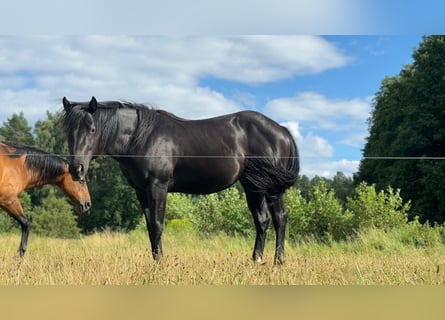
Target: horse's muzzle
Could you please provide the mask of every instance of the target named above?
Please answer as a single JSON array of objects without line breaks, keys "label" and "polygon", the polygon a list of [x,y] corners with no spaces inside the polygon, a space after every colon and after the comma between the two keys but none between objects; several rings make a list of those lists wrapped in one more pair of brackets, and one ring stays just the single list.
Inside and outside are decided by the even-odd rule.
[{"label": "horse's muzzle", "polygon": [[86,214],[90,211],[92,206],[91,201],[85,201],[77,204],[74,208],[75,213],[79,215],[82,214]]}]

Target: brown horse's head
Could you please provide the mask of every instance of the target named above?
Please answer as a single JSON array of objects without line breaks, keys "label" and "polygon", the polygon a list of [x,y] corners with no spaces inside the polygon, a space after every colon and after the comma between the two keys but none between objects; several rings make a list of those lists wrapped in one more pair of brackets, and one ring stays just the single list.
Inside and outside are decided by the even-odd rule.
[{"label": "brown horse's head", "polygon": [[74,210],[76,214],[88,213],[91,208],[91,200],[87,184],[85,180],[79,181],[75,181],[72,176],[69,172],[67,167],[67,171],[63,174],[59,184],[60,187],[65,194],[71,201],[74,206]]}]

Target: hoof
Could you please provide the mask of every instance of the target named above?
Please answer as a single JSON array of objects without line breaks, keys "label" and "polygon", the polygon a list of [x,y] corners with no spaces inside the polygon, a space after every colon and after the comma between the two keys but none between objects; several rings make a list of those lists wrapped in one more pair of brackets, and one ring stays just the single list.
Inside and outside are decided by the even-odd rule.
[{"label": "hoof", "polygon": [[266,264],[265,263],[263,260],[262,255],[255,253],[254,253],[252,257],[252,261],[253,260],[255,264],[262,265]]},{"label": "hoof", "polygon": [[274,262],[274,266],[280,266],[284,264],[284,257],[282,256],[278,256],[280,257],[275,257]]},{"label": "hoof", "polygon": [[163,256],[162,252],[153,252],[152,255],[153,255],[153,259],[157,262],[160,262],[161,261]]}]

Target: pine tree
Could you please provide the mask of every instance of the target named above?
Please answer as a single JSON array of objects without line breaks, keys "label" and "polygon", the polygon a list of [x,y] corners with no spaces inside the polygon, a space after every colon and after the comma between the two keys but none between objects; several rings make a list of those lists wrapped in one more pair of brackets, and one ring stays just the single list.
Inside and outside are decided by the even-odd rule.
[{"label": "pine tree", "polygon": [[[356,182],[365,180],[369,183],[375,183],[379,189],[385,189],[389,186],[401,189],[402,198],[406,200],[412,200],[412,215],[418,215],[422,222],[428,221],[441,223],[445,221],[445,161],[437,158],[445,156],[445,36],[425,36],[419,47],[413,53],[414,62],[404,67],[396,77],[388,77],[383,80],[380,90],[375,97],[374,108],[369,121],[369,135],[363,152],[364,158],[360,164],[359,171],[355,178]],[[413,157],[424,157],[424,159],[413,159]]]},{"label": "pine tree", "polygon": [[24,116],[23,112],[20,112],[18,115],[14,113],[11,118],[9,118],[4,122],[2,127],[0,127],[0,136],[3,142],[8,142],[21,144],[28,145],[33,145],[34,139],[31,133],[31,128],[28,124],[28,122]]}]

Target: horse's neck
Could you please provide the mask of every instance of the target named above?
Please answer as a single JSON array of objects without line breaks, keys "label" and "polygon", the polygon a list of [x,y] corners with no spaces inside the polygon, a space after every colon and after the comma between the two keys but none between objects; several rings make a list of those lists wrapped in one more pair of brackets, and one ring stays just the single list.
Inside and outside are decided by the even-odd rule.
[{"label": "horse's neck", "polygon": [[118,112],[119,118],[118,133],[115,140],[108,144],[108,145],[105,149],[105,153],[109,155],[117,155],[126,154],[131,147],[131,145],[138,122],[138,118],[137,111],[133,109],[119,109]]},{"label": "horse's neck", "polygon": [[26,187],[26,189],[35,188],[33,187],[38,187],[49,184],[59,186],[62,184],[64,177],[68,171],[68,166],[67,164],[63,173],[59,175],[46,175],[41,171],[32,170],[28,169],[28,179]]},{"label": "horse's neck", "polygon": [[34,188],[35,187],[39,187],[47,184],[56,185],[60,184],[61,178],[59,177],[45,177],[40,173],[29,173],[28,176],[28,181],[26,187],[26,189]]}]

